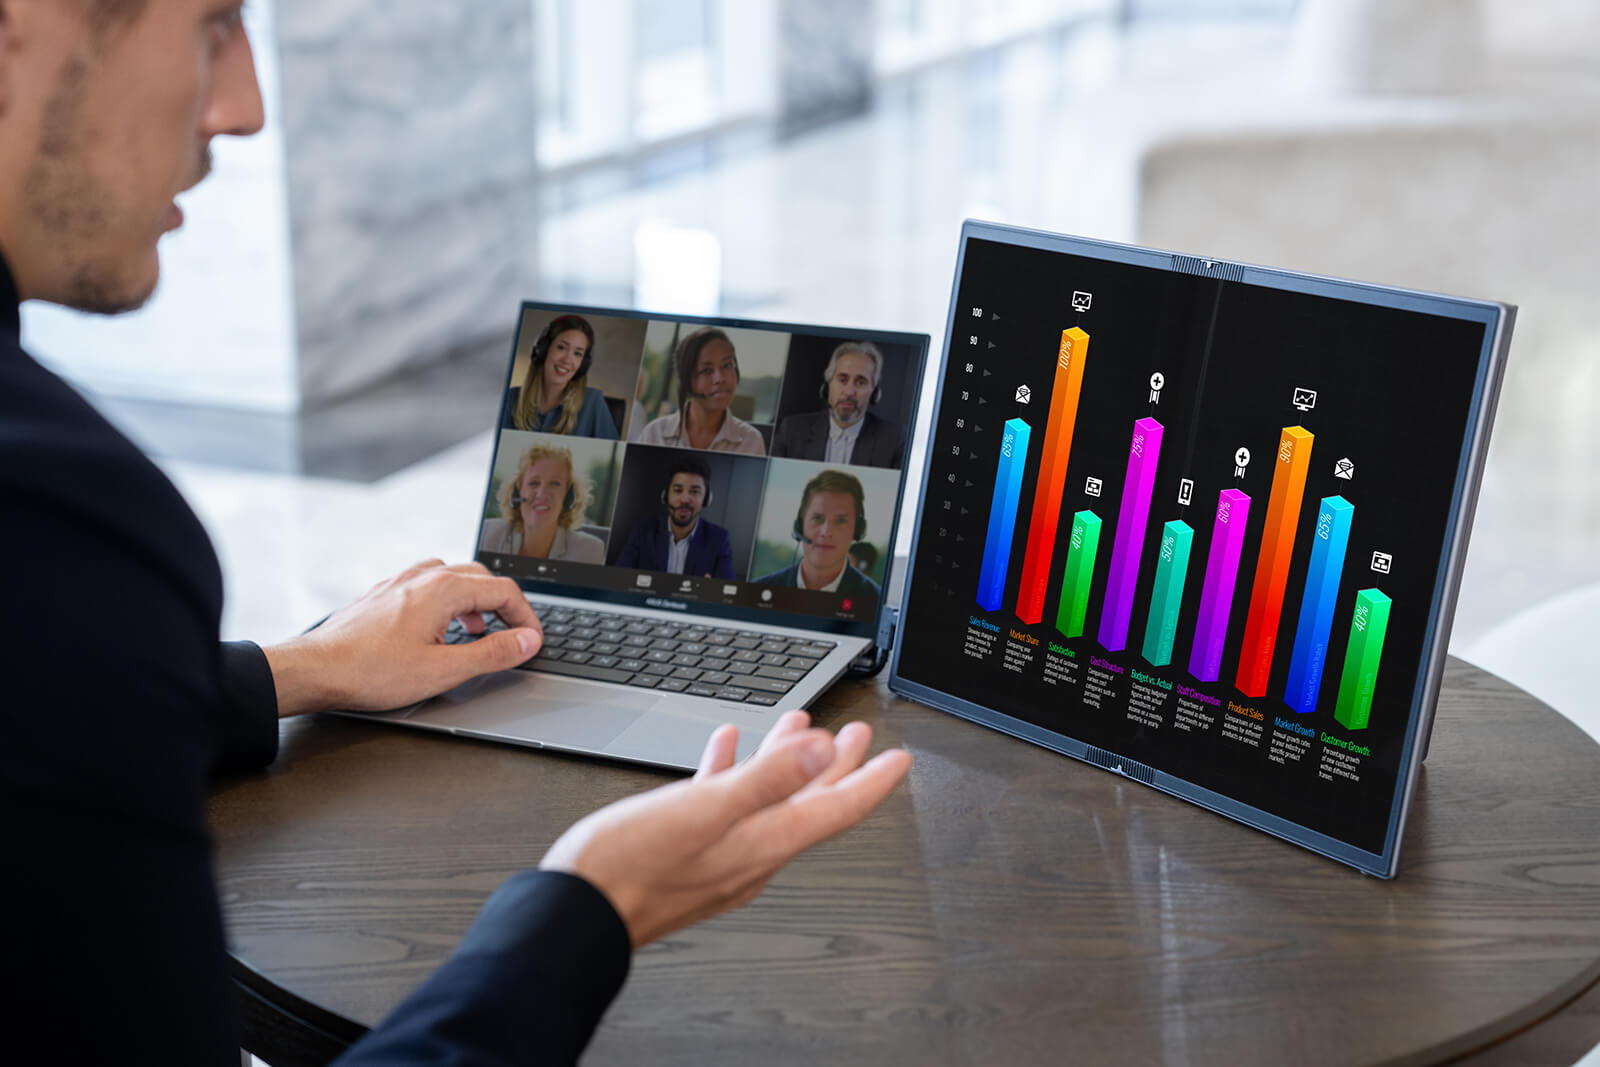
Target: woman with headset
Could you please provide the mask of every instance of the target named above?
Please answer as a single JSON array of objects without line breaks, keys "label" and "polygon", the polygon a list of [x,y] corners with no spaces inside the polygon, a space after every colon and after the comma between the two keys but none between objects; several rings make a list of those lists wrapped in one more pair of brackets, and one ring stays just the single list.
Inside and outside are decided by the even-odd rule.
[{"label": "woman with headset", "polygon": [[501,511],[507,518],[485,520],[480,550],[538,558],[604,564],[605,545],[602,540],[581,530],[588,500],[588,487],[585,480],[575,476],[571,453],[566,449],[541,442],[532,446],[522,457],[515,477],[503,484],[500,494]]},{"label": "woman with headset", "polygon": [[723,451],[762,456],[767,452],[760,431],[735,416],[729,409],[741,378],[734,346],[727,333],[713,326],[693,331],[682,339],[673,356],[678,388],[678,411],[650,421],[639,435],[638,442],[644,444]]},{"label": "woman with headset", "polygon": [[593,364],[595,332],[582,316],[567,314],[555,317],[537,337],[522,384],[511,390],[507,428],[617,440],[619,434],[600,389],[587,387],[587,375]]}]

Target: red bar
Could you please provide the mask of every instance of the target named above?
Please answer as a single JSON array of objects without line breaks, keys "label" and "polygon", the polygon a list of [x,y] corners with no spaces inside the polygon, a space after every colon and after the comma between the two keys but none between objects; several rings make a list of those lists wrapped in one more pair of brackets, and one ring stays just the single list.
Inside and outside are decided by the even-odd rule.
[{"label": "red bar", "polygon": [[1078,326],[1062,332],[1049,413],[1044,434],[1043,454],[1037,481],[1018,593],[1017,615],[1027,625],[1036,625],[1042,620],[1053,550],[1056,540],[1067,469],[1090,337]]},{"label": "red bar", "polygon": [[1314,436],[1300,426],[1282,430],[1263,535],[1242,645],[1235,686],[1248,697],[1262,697],[1267,692],[1276,638],[1280,620]]}]

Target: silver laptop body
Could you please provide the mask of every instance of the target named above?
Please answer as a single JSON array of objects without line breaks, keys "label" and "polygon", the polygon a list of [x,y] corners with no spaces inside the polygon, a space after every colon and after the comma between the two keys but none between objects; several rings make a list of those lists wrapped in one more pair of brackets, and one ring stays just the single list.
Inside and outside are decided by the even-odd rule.
[{"label": "silver laptop body", "polygon": [[[475,558],[518,581],[545,628],[546,648],[523,668],[482,677],[420,704],[363,718],[479,739],[692,770],[713,730],[725,722],[740,727],[739,759],[750,754],[784,710],[809,706],[857,660],[874,652],[906,483],[905,466],[930,339],[924,335],[686,317],[529,302],[522,309]],[[761,433],[763,456],[700,450],[662,435],[676,427],[672,414],[655,414],[678,396],[697,401],[696,382],[675,370],[694,361],[684,347],[719,332],[736,352],[734,409],[748,416],[724,423],[724,432]],[[590,346],[581,365],[591,392],[597,383],[617,439],[519,429],[517,400],[570,340],[575,352],[585,339]],[[670,572],[643,560],[685,472],[666,470],[702,465],[705,506],[696,519],[721,533],[732,547],[713,573]],[[506,530],[512,516],[525,515],[524,540],[536,525],[539,471],[563,470],[554,453],[583,490],[580,504],[569,487],[562,504],[584,514],[558,537],[566,558],[524,556]],[[796,577],[815,551],[837,553],[837,540],[801,512],[853,496],[812,489],[852,482],[857,520],[846,573],[821,590],[806,589]],[[846,368],[876,366],[872,392],[860,385],[861,428],[848,464],[815,458],[823,415],[848,408]],[[873,551],[871,563],[856,559],[865,547]]]}]

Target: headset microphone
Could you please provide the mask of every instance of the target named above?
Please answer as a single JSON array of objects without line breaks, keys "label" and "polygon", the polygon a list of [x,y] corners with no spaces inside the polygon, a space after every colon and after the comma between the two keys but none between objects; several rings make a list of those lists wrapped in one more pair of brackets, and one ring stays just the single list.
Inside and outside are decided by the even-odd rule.
[{"label": "headset microphone", "polygon": [[[516,509],[520,507],[530,499],[522,495],[519,485],[513,485],[509,501],[511,508]],[[576,491],[574,486],[569,486],[564,496],[561,511],[565,513],[573,508],[576,502]]]}]

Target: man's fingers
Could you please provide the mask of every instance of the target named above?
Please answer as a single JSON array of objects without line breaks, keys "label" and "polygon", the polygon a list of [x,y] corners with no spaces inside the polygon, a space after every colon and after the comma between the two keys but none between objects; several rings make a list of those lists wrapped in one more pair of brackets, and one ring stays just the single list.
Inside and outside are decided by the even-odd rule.
[{"label": "man's fingers", "polygon": [[810,723],[809,713],[796,709],[785,712],[762,740],[757,751],[763,751],[775,745],[784,738],[807,728]]},{"label": "man's fingers", "polygon": [[542,635],[535,629],[519,628],[496,632],[471,643],[436,646],[434,653],[444,667],[438,674],[441,691],[481,674],[513,668],[531,658],[542,644]]},{"label": "man's fingers", "polygon": [[727,826],[788,798],[828,767],[834,756],[833,736],[822,730],[805,730],[783,738],[741,766],[707,780],[705,788],[718,788],[722,794],[721,816]]},{"label": "man's fingers", "polygon": [[853,826],[878,806],[905,776],[911,765],[910,753],[902,749],[891,749],[881,753],[830,788],[807,791],[805,795],[759,816],[760,825],[751,831],[752,839],[764,842],[769,850],[769,861],[780,865],[796,854]]},{"label": "man's fingers", "polygon": [[716,729],[708,740],[701,757],[695,778],[702,779],[731,767],[734,762],[739,734],[738,728],[730,724],[724,724]]},{"label": "man's fingers", "polygon": [[443,599],[447,617],[457,617],[472,612],[493,612],[499,615],[510,628],[527,627],[543,631],[537,618],[515,581],[482,573],[465,573],[443,567],[428,579]]},{"label": "man's fingers", "polygon": [[835,741],[835,758],[831,765],[808,786],[807,790],[832,786],[859,767],[870,745],[872,737],[871,728],[865,722],[849,722],[838,731]]}]

